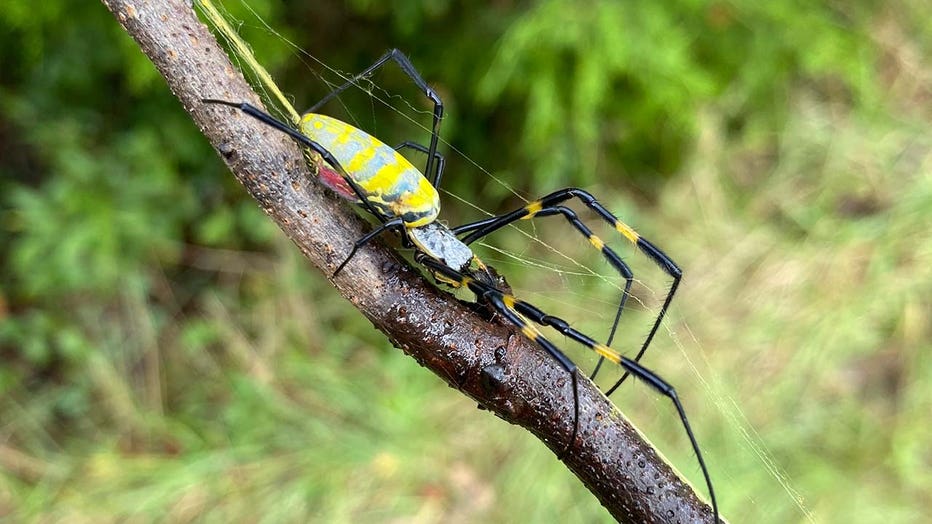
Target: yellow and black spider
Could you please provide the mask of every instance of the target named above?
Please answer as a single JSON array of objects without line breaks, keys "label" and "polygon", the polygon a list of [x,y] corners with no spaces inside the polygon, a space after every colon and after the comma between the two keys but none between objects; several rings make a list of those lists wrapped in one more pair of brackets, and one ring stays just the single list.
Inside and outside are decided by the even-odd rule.
[{"label": "yellow and black spider", "polygon": [[[442,100],[427,84],[406,56],[393,48],[365,70],[331,92],[302,116],[296,129],[247,103],[205,98],[203,102],[234,107],[284,133],[320,154],[325,163],[317,170],[321,181],[343,198],[360,205],[380,221],[380,225],[355,242],[349,254],[335,272],[335,277],[362,246],[386,230],[394,230],[400,233],[404,245],[415,250],[414,260],[426,268],[438,281],[457,288],[468,288],[480,302],[486,304],[520,329],[523,334],[546,350],[571,376],[574,398],[574,429],[565,451],[575,443],[578,427],[577,366],[530,322],[549,327],[597,353],[601,357],[591,377],[596,375],[604,361],[608,360],[622,367],[625,373],[605,394],[611,395],[630,374],[647,383],[673,402],[696,455],[707,485],[716,523],[718,519],[718,509],[710,476],[682,405],[673,387],[639,362],[657,331],[681,279],[681,270],[669,257],[602,206],[590,193],[578,188],[563,188],[511,212],[451,228],[436,221],[440,209],[438,189],[446,162],[437,149],[443,110]],[[602,344],[570,326],[567,322],[509,294],[498,287],[497,281],[468,245],[515,221],[561,214],[625,278],[626,282],[607,342]],[[365,77],[392,60],[433,103],[433,120],[429,147],[409,141],[392,148],[363,131],[337,119],[316,113],[319,108]],[[634,358],[628,358],[610,348],[633,281],[633,273],[617,254],[589,229],[564,202],[575,198],[592,210],[672,277],[673,282],[649,334]],[[398,152],[404,148],[414,149],[428,155],[424,174]]]}]

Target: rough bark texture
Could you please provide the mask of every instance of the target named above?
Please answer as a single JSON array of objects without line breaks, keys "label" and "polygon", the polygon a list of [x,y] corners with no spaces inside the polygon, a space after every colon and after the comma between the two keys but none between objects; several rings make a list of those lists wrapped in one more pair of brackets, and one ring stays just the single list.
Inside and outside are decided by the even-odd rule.
[{"label": "rough bark texture", "polygon": [[[218,45],[207,27],[199,21],[188,2],[177,0],[146,1],[102,0],[160,71],[171,89],[240,182],[301,251],[328,278],[348,252],[353,240],[364,234],[364,224],[349,207],[317,183],[300,149],[288,138],[233,109],[199,102],[202,96],[262,104]],[[438,290],[389,250],[377,243],[361,251],[332,282],[334,287],[398,347],[450,384],[502,419],[528,429],[558,454],[564,447],[572,432],[572,397],[570,377],[544,352],[508,326],[490,323],[446,293]],[[562,459],[617,520],[625,522],[711,522],[712,511],[587,379],[579,380],[580,422],[578,438]]]}]

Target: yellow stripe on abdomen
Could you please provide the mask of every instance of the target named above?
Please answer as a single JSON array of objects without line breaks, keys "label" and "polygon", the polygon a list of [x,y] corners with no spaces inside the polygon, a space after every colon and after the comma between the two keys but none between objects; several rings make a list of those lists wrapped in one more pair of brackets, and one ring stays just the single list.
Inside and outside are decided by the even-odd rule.
[{"label": "yellow stripe on abdomen", "polygon": [[[408,181],[401,176],[410,169],[414,169],[407,160],[396,153],[396,158],[386,162],[384,150],[378,159],[380,165],[374,173],[369,177],[363,180],[359,180],[360,185],[367,191],[377,195],[381,195],[396,194],[409,188],[398,187]],[[373,165],[371,166],[360,166],[354,171],[361,173],[368,171],[377,166]],[[415,188],[411,188],[408,190],[415,190]],[[373,147],[373,155],[375,154]],[[371,169],[363,169],[368,167]]]},{"label": "yellow stripe on abdomen", "polygon": [[344,167],[348,173],[355,173],[363,170],[376,154],[378,149],[373,145],[361,149],[355,153],[349,162]]}]

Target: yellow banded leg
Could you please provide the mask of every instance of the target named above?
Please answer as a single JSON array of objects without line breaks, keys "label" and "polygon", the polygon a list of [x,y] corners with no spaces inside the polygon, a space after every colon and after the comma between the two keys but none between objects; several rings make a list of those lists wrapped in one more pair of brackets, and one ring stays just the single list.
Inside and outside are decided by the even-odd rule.
[{"label": "yellow banded leg", "polygon": [[507,294],[481,281],[470,277],[452,269],[424,254],[417,254],[416,260],[427,267],[436,274],[443,274],[443,280],[457,281],[459,287],[467,287],[473,291],[479,299],[486,302],[521,330],[524,336],[540,345],[566,369],[571,373],[574,398],[574,427],[572,437],[560,455],[560,457],[570,449],[578,434],[579,416],[578,384],[574,364],[533,325],[528,320],[538,324],[552,327],[562,334],[593,350],[602,357],[622,366],[626,372],[632,374],[671,400],[674,404],[680,419],[689,439],[705,479],[713,508],[715,522],[719,521],[718,507],[710,475],[701,453],[697,440],[691,428],[684,408],[673,387],[658,375],[635,361],[622,356],[610,348],[597,342],[590,337],[574,329],[564,320],[547,314],[535,306]]},{"label": "yellow banded leg", "polygon": [[[627,280],[626,288],[623,294],[606,344],[611,346],[633,279],[633,272],[600,239],[592,234],[571,210],[561,205],[565,201],[575,198],[594,211],[603,220],[612,226],[621,236],[634,245],[673,278],[673,282],[649,333],[634,360],[639,361],[649,346],[657,332],[675,293],[682,275],[680,268],[663,252],[610,212],[589,193],[577,188],[566,188],[554,192],[509,213],[458,227],[453,230],[457,234],[468,234],[463,240],[467,245],[505,226],[522,219],[528,219],[560,213],[564,215],[588,240],[590,244],[599,249],[610,262]],[[629,376],[627,370],[619,381],[606,391],[609,395]],[[593,379],[604,362],[601,358],[593,373]]]}]

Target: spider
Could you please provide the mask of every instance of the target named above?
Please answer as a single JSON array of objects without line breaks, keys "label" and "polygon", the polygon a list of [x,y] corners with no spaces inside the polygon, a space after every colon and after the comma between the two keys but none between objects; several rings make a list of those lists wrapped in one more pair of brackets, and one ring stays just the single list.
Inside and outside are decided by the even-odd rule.
[{"label": "spider", "polygon": [[[574,401],[574,429],[564,451],[569,450],[575,441],[578,429],[578,367],[534,325],[547,326],[597,353],[600,358],[590,378],[594,378],[606,359],[624,369],[624,375],[605,392],[610,396],[629,375],[637,377],[673,402],[706,481],[716,523],[718,519],[718,509],[711,478],[681,402],[672,386],[639,362],[657,331],[681,279],[682,271],[666,254],[610,212],[589,193],[575,187],[560,189],[510,212],[451,228],[437,222],[440,207],[438,191],[446,161],[437,150],[440,126],[443,116],[443,102],[402,52],[392,48],[363,71],[332,91],[303,114],[296,129],[248,103],[205,98],[201,102],[233,107],[288,135],[301,145],[314,150],[325,162],[317,171],[321,181],[341,197],[361,206],[381,223],[357,240],[333,276],[338,275],[359,249],[384,232],[392,230],[400,234],[403,245],[414,250],[414,259],[440,282],[455,288],[468,288],[483,303],[513,324],[529,339],[543,348],[571,377]],[[565,320],[551,315],[503,290],[491,271],[470,249],[470,244],[516,221],[562,215],[626,280],[607,342],[603,344],[570,326]],[[431,132],[429,146],[408,140],[392,148],[363,131],[337,119],[317,113],[318,109],[389,62],[395,63],[433,104]],[[570,209],[562,204],[575,198],[593,211],[673,278],[673,282],[649,334],[634,358],[628,358],[610,348],[633,281],[633,273],[627,264]],[[426,166],[422,173],[398,152],[406,148],[426,154]]]}]

